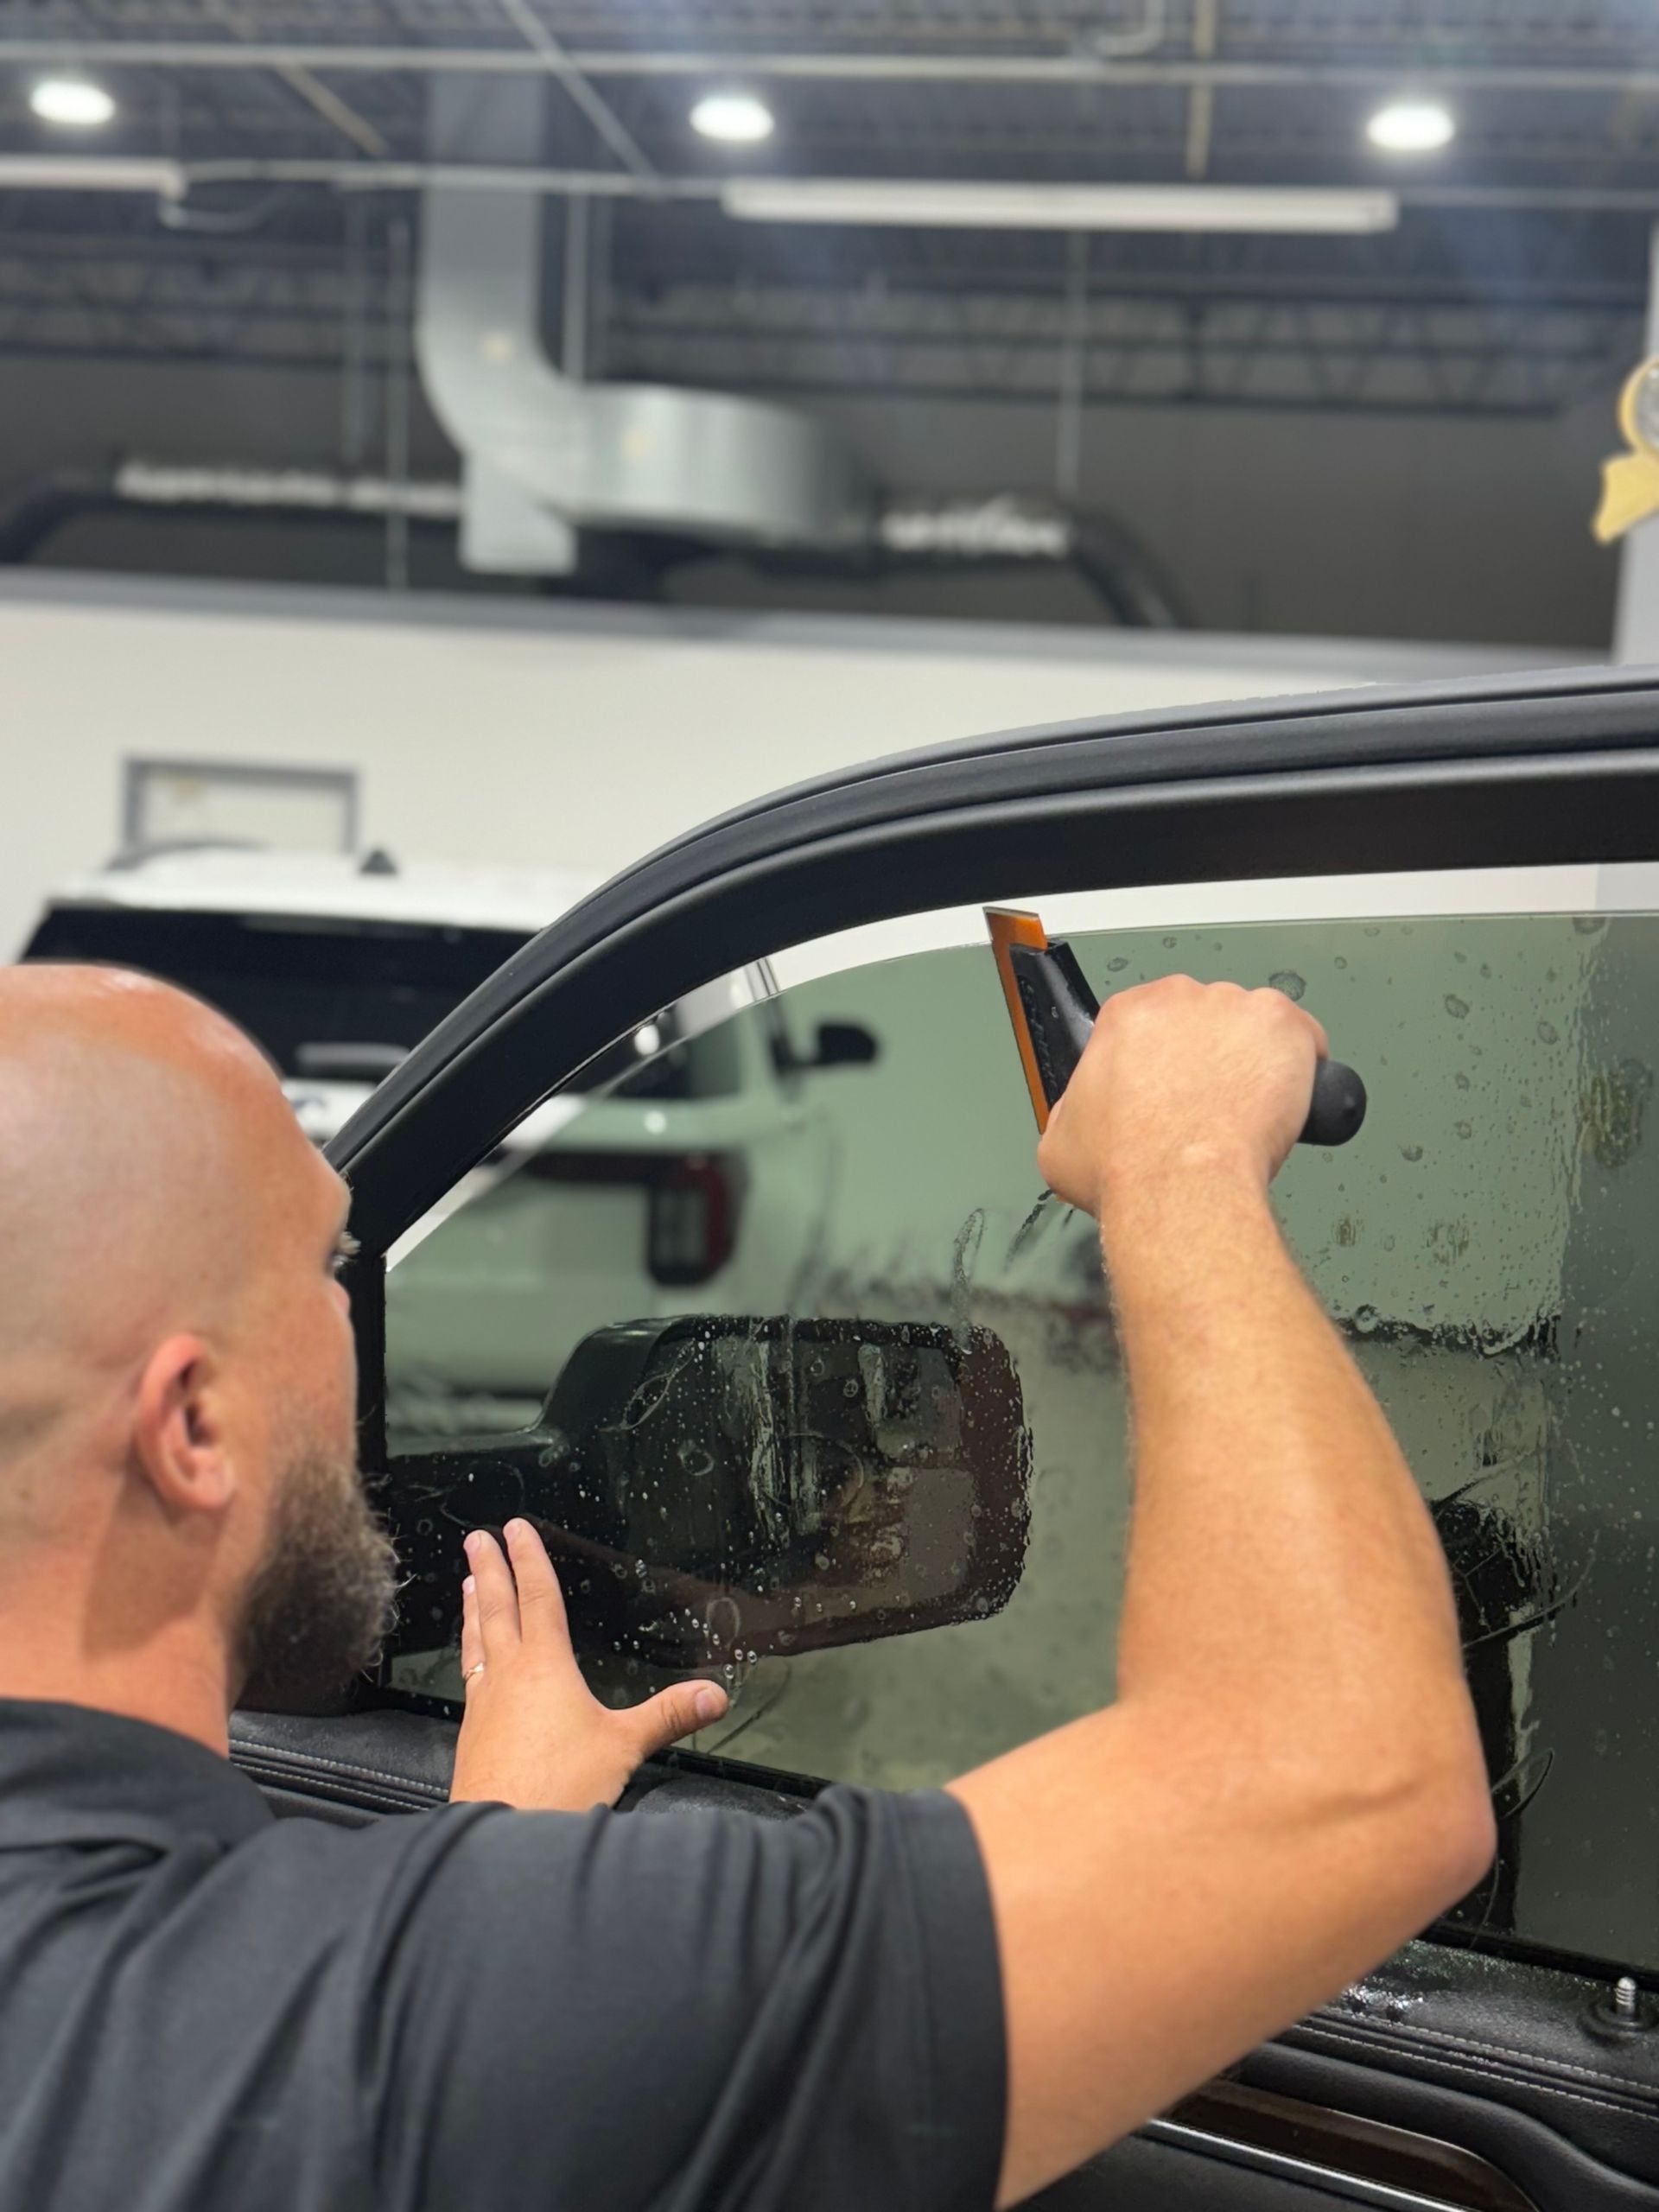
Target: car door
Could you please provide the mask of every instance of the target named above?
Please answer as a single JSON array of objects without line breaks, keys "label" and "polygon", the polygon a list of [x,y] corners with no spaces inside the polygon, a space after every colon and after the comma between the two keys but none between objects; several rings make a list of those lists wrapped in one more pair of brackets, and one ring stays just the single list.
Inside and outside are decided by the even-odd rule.
[{"label": "car door", "polygon": [[[768,966],[776,996],[734,988],[727,1021],[810,1036],[856,1025],[879,1057],[812,1071],[814,1111],[833,1126],[836,1183],[810,1254],[743,1280],[746,1312],[995,1336],[1007,1351],[1030,1450],[1029,1529],[1016,1588],[950,1624],[799,1653],[727,1641],[732,1714],[632,1793],[640,1815],[710,1794],[783,1817],[830,1779],[923,1785],[1109,1698],[1126,1485],[1121,1379],[1089,1229],[1041,1202],[1026,1097],[977,916],[982,904],[1039,900],[1102,992],[1172,969],[1275,985],[1306,1000],[1371,1087],[1368,1126],[1347,1152],[1297,1155],[1277,1187],[1287,1232],[1398,1427],[1446,1541],[1496,1793],[1503,1848],[1492,1879],[1400,1957],[1052,2194],[1062,2206],[1601,2208],[1659,2204],[1659,1696],[1655,1688],[1659,1179],[1647,1126],[1659,1033],[1659,693],[1638,677],[1565,674],[1541,686],[1458,686],[1285,702],[1022,734],[891,761],[760,803],[645,861],[550,928],[411,1053],[331,1148],[353,1184],[364,1442],[412,1573],[402,1630],[375,1697],[334,1719],[241,1716],[238,1753],[285,1806],[361,1817],[441,1797],[454,1723],[457,1544],[482,1497],[446,1412],[410,1404],[399,1303],[442,1257],[463,1179],[587,1066],[672,1002]],[[604,1694],[637,1695],[651,1667],[618,1637],[582,1655]],[[710,1312],[719,1274],[687,1304]]]}]

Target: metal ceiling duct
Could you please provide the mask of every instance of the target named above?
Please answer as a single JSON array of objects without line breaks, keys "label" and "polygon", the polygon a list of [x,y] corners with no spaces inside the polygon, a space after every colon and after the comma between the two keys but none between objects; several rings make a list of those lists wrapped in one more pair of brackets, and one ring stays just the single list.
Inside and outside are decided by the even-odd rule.
[{"label": "metal ceiling duct", "polygon": [[[737,397],[653,385],[582,384],[554,365],[544,347],[541,316],[543,201],[524,193],[431,188],[423,194],[416,332],[416,356],[428,398],[463,459],[462,560],[474,569],[539,575],[569,574],[576,567],[578,529],[649,532],[711,543],[780,548],[833,548],[868,538],[874,515],[872,488],[851,454],[827,427],[797,411]],[[435,159],[537,160],[542,151],[544,86],[535,77],[499,83],[438,78],[431,87],[429,141]]]}]

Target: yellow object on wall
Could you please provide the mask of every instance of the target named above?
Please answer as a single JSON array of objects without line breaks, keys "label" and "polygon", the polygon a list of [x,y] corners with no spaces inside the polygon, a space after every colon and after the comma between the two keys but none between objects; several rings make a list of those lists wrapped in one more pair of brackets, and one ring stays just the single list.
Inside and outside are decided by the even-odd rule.
[{"label": "yellow object on wall", "polygon": [[1604,544],[1611,543],[1659,511],[1659,354],[1642,361],[1626,381],[1618,403],[1618,422],[1629,450],[1603,462],[1603,494],[1591,528],[1596,539]]}]

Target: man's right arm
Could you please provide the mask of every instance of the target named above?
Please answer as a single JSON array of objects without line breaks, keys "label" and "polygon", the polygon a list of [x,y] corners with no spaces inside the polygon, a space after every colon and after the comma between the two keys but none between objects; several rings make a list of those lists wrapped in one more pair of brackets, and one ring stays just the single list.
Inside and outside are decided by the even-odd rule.
[{"label": "man's right arm", "polygon": [[1136,1450],[1136,1494],[1115,1706],[1015,1751],[952,1785],[975,1826],[992,1895],[1004,1988],[1008,2056],[1008,2113],[999,2202],[1011,2203],[1075,2166],[1376,1964],[1471,1887],[1491,1861],[1494,1837],[1483,1760],[1462,1672],[1452,1600],[1439,1541],[1384,1417],[1283,1247],[1266,1193],[1304,1118],[1323,1033],[1282,995],[1173,979],[1112,1000],[1043,1143],[1043,1170],[1060,1194],[1098,1216],[1129,1382]]}]

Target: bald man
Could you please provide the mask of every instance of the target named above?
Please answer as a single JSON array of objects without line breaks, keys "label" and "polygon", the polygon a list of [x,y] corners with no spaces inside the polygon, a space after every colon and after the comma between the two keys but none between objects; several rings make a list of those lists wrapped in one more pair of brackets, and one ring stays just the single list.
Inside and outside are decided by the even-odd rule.
[{"label": "bald man", "polygon": [[305,1140],[258,1051],[215,1014],[170,988],[113,970],[0,970],[0,2212],[342,2212],[545,2208],[973,2207],[1027,2197],[1364,1971],[1471,1886],[1491,1859],[1492,1823],[1440,1547],[1385,1421],[1283,1250],[1266,1195],[1304,1117],[1323,1033],[1285,997],[1173,979],[1113,999],[1041,1147],[1049,1183],[1100,1221],[1136,1415],[1137,1499],[1116,1704],[933,1794],[831,1790],[796,1820],[618,1818],[607,1809],[638,1761],[721,1707],[713,1686],[686,1683],[627,1714],[601,1708],[581,1684],[548,1558],[526,1523],[467,1538],[462,1596],[467,1699],[450,1808],[356,1831],[271,1817],[226,1757],[229,1711],[340,1687],[372,1661],[391,1613],[396,1567],[354,1471],[353,1335],[340,1283],[347,1194]]}]

